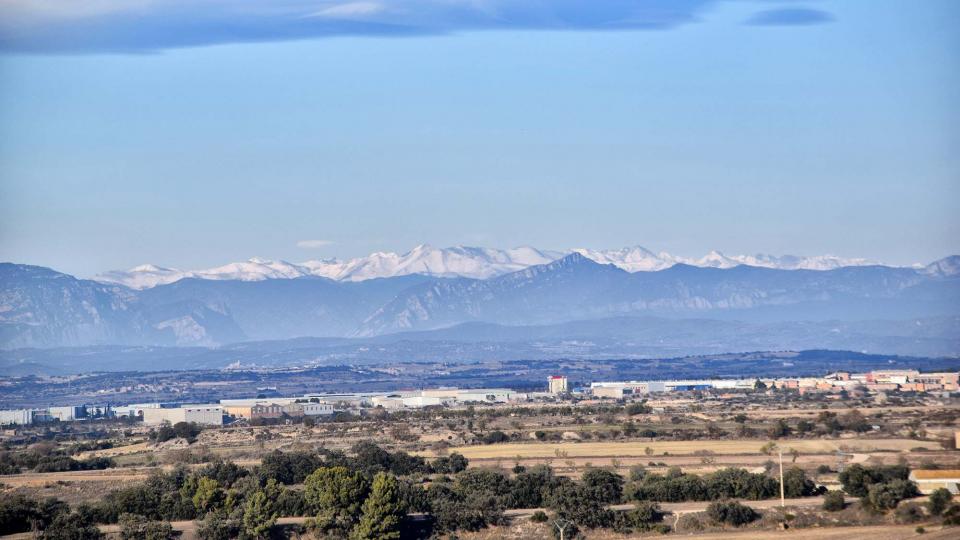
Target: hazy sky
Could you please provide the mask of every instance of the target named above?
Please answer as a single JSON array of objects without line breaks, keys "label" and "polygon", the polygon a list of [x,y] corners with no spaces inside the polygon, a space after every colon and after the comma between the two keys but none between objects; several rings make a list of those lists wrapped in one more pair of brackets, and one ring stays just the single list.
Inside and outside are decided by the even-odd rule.
[{"label": "hazy sky", "polygon": [[960,252],[960,2],[954,0],[718,0],[578,1],[446,0],[376,1],[106,0],[78,4],[64,0],[13,0],[0,5],[0,260],[38,264],[85,276],[147,262],[186,268],[206,267],[256,256],[296,261],[412,248],[415,244],[610,248],[636,244],[691,257],[715,248],[730,253],[823,254],[866,257],[901,265]]}]

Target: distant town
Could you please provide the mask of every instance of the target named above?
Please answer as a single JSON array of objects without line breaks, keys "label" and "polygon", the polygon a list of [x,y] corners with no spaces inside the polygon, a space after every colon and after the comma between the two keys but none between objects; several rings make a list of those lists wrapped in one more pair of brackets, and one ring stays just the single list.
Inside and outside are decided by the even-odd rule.
[{"label": "distant town", "polygon": [[298,396],[267,396],[276,389],[266,388],[256,397],[237,399],[223,399],[216,403],[194,404],[175,402],[157,402],[120,405],[89,405],[85,404],[4,410],[0,411],[0,425],[29,425],[47,422],[65,422],[109,418],[141,419],[146,425],[174,424],[184,422],[213,427],[239,421],[329,416],[339,412],[360,412],[367,409],[399,410],[491,404],[546,402],[562,399],[589,400],[624,400],[667,393],[690,392],[708,392],[720,398],[752,391],[818,393],[839,398],[855,393],[876,395],[881,400],[889,392],[939,393],[946,395],[960,391],[960,372],[940,372],[924,373],[914,369],[893,369],[854,373],[839,371],[820,377],[705,379],[593,382],[585,388],[571,388],[565,375],[552,375],[547,378],[546,391],[517,391],[506,388],[488,388],[470,389],[448,388],[378,392],[332,393],[310,393]]}]

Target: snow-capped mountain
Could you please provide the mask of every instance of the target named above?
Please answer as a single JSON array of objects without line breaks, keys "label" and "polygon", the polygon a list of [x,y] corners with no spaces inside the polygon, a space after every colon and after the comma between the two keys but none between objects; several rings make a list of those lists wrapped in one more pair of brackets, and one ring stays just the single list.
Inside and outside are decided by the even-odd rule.
[{"label": "snow-capped mountain", "polygon": [[252,258],[245,262],[238,262],[203,270],[187,271],[148,264],[135,267],[127,271],[111,271],[94,277],[96,281],[121,284],[136,289],[144,289],[175,282],[185,278],[194,278],[212,280],[224,280],[257,281],[267,279],[287,279],[313,275],[312,269],[306,266],[294,264],[283,261],[273,261],[256,258]]},{"label": "snow-capped mountain", "polygon": [[878,264],[862,258],[847,259],[829,255],[819,256],[726,255],[715,250],[700,258],[685,258],[664,252],[656,253],[640,246],[611,250],[596,250],[581,248],[565,251],[540,250],[532,247],[501,249],[459,246],[446,248],[419,245],[407,253],[379,252],[349,260],[329,259],[293,263],[255,258],[214,268],[199,270],[182,270],[151,265],[142,265],[126,271],[110,271],[94,277],[96,281],[121,284],[136,289],[144,289],[189,278],[216,280],[258,281],[268,279],[284,279],[314,276],[340,281],[355,281],[418,274],[440,277],[461,277],[485,279],[552,262],[573,252],[602,264],[611,264],[629,272],[658,271],[680,264],[693,266],[725,269],[741,265],[778,269],[830,270],[842,267]]},{"label": "snow-capped mountain", "polygon": [[[471,322],[518,326],[543,325],[617,317],[658,317],[736,320],[745,322],[895,320],[923,317],[960,316],[960,279],[957,275],[960,259],[955,255],[921,269],[881,266],[856,266],[823,271],[786,270],[740,265],[730,268],[703,268],[681,263],[662,270],[629,272],[610,263],[600,264],[578,252],[550,262],[484,279],[431,277],[421,272],[489,271],[488,266],[456,267],[478,256],[466,250],[441,253],[425,248],[405,258],[377,257],[388,266],[344,265],[337,274],[390,271],[410,274],[376,279],[338,280],[315,277],[316,268],[257,260],[189,274],[213,279],[185,279],[139,290],[83,279],[36,266],[0,262],[0,349],[102,345],[207,346],[253,340],[281,340],[304,337],[379,336],[398,332],[434,330]],[[144,266],[140,275],[168,280],[175,270]],[[497,264],[508,265],[537,254],[522,251]],[[953,333],[953,352],[959,343]]]}]

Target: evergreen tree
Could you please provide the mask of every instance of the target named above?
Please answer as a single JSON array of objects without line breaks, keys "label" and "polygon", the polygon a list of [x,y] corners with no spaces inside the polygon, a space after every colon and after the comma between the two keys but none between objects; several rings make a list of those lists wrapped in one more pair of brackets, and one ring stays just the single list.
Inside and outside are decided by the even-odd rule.
[{"label": "evergreen tree", "polygon": [[192,499],[195,507],[200,514],[208,512],[217,508],[224,499],[225,495],[218,482],[212,478],[204,477],[200,477],[197,483],[196,491]]},{"label": "evergreen tree", "polygon": [[269,536],[269,532],[272,526],[276,523],[277,515],[273,509],[273,503],[263,490],[256,492],[249,498],[244,506],[243,521],[243,526],[246,536],[254,538],[265,538]]},{"label": "evergreen tree", "polygon": [[399,487],[396,478],[391,475],[380,473],[374,477],[370,494],[363,505],[363,513],[360,521],[353,531],[352,538],[356,540],[398,540],[400,536],[400,529],[401,521],[405,515],[405,510],[399,496]]},{"label": "evergreen tree", "polygon": [[360,473],[351,473],[344,467],[321,467],[308,476],[305,482],[305,500],[311,511],[316,513],[316,526],[323,531],[344,535],[354,527],[360,516],[363,502],[367,496],[368,488],[367,482]]}]

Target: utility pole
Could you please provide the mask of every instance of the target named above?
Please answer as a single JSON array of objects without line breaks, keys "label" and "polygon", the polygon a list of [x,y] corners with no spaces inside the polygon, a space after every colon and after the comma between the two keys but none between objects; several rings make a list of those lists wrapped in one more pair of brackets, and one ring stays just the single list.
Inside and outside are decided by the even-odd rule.
[{"label": "utility pole", "polygon": [[554,521],[554,525],[557,529],[559,533],[559,540],[565,540],[565,531],[567,527],[571,524],[571,522],[563,519],[559,518]]},{"label": "utility pole", "polygon": [[779,458],[780,487],[781,503],[781,508],[785,507],[785,495],[784,482],[783,467],[782,450],[778,450]]}]

